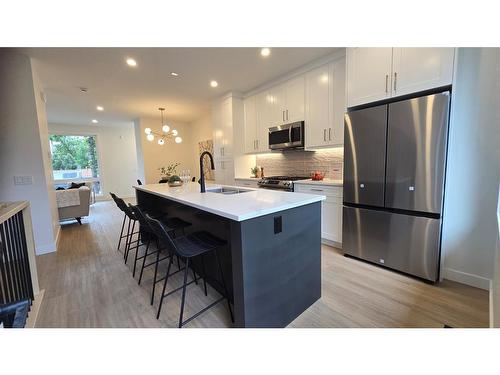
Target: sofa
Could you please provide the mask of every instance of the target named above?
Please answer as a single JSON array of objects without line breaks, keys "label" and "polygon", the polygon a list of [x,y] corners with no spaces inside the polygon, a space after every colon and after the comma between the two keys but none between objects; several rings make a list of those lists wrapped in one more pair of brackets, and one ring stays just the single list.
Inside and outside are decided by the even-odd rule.
[{"label": "sofa", "polygon": [[59,199],[58,202],[58,206],[59,220],[76,219],[81,226],[81,218],[89,215],[90,197],[91,191],[88,186],[83,186],[77,189],[71,189],[59,191],[58,190],[57,194],[66,194],[72,190],[77,190],[79,197],[79,205],[72,205],[63,207],[59,207]]}]

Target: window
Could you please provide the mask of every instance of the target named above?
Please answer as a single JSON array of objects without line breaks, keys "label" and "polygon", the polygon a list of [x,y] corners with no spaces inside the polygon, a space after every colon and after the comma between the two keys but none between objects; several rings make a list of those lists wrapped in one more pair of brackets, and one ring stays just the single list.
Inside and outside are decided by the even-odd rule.
[{"label": "window", "polygon": [[96,139],[96,135],[54,135],[49,136],[53,175],[56,187],[60,186],[64,186],[73,181],[83,181],[87,180],[92,186],[95,193],[100,194],[100,174]]}]

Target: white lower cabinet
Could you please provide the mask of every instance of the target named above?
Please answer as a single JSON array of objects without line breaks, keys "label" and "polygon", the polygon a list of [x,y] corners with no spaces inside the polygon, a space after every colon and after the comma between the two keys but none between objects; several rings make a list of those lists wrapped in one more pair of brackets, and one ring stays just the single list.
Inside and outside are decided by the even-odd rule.
[{"label": "white lower cabinet", "polygon": [[317,184],[301,184],[296,182],[294,185],[295,192],[305,193],[309,194],[322,195],[326,196],[326,200],[322,201],[321,226],[322,238],[326,242],[342,243],[342,187]]}]

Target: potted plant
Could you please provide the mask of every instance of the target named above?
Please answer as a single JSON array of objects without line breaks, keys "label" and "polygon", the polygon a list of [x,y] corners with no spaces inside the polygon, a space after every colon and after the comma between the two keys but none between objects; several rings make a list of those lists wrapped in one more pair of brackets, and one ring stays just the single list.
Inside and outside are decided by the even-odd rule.
[{"label": "potted plant", "polygon": [[160,171],[162,181],[168,181],[170,177],[177,174],[177,170],[175,169],[181,164],[179,163],[172,163],[165,167],[161,167],[157,169]]},{"label": "potted plant", "polygon": [[257,175],[259,171],[259,167],[257,166],[251,168],[251,177],[255,178],[258,177]]}]

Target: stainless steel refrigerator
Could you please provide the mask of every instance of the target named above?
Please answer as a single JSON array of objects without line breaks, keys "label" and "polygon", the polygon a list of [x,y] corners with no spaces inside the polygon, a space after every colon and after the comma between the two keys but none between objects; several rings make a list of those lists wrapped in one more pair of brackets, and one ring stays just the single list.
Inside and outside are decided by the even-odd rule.
[{"label": "stainless steel refrigerator", "polygon": [[436,282],[439,272],[442,218],[450,95],[447,91],[435,94],[347,112],[345,118],[343,212],[343,249],[346,254]]}]

